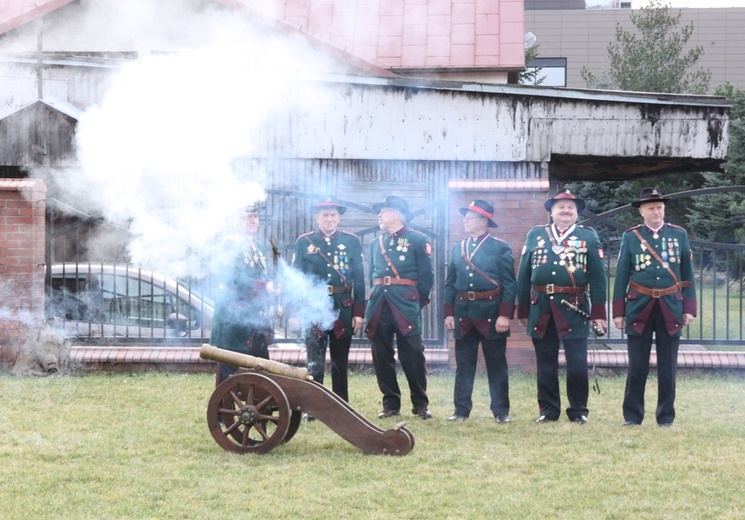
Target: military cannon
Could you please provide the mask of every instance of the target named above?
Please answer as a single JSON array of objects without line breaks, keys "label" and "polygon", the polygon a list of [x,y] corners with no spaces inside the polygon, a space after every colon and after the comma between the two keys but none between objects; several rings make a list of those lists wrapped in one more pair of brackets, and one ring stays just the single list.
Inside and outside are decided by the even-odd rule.
[{"label": "military cannon", "polygon": [[384,430],[370,422],[346,402],[324,386],[314,381],[306,369],[230,351],[204,344],[199,352],[202,358],[239,367],[239,371],[217,386],[209,401],[207,415],[208,428],[216,442],[225,450],[243,454],[247,453],[264,454],[283,442],[288,442],[297,432],[304,412],[325,424],[348,442],[367,453],[376,454],[405,455],[414,447],[414,438],[403,422],[388,430]]}]

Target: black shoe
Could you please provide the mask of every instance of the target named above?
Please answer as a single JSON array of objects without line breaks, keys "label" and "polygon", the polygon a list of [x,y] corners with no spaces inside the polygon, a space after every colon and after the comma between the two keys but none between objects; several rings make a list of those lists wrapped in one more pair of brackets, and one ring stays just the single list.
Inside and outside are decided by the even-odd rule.
[{"label": "black shoe", "polygon": [[398,410],[391,410],[385,409],[379,413],[378,417],[382,419],[384,418],[388,418],[400,415],[400,411]]},{"label": "black shoe", "polygon": [[426,406],[421,406],[419,407],[412,408],[412,414],[417,415],[420,419],[425,420],[433,418],[431,413]]},{"label": "black shoe", "polygon": [[509,415],[499,415],[495,416],[495,422],[498,423],[506,424],[511,422],[511,419]]},{"label": "black shoe", "polygon": [[663,423],[658,423],[658,426],[661,427],[673,427],[673,423],[671,422],[665,422]]},{"label": "black shoe", "polygon": [[580,424],[586,424],[588,423],[588,419],[585,415],[581,415],[571,420],[574,422]]},{"label": "black shoe", "polygon": [[621,426],[625,427],[632,426],[639,426],[642,424],[634,421],[628,420],[628,421],[623,422]]},{"label": "black shoe", "polygon": [[555,422],[558,420],[555,418],[549,418],[545,415],[541,415],[538,419],[533,422],[536,424],[543,424],[549,422]]},{"label": "black shoe", "polygon": [[468,417],[458,414],[459,413],[455,413],[450,417],[448,419],[449,422],[458,423],[465,421]]}]

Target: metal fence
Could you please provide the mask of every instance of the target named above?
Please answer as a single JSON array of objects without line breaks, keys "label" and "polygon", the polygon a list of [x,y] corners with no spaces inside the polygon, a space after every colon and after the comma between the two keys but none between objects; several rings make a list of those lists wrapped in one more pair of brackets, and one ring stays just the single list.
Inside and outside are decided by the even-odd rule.
[{"label": "metal fence", "polygon": [[[75,249],[75,244],[83,243],[93,227],[103,225],[99,220],[59,218],[52,209],[49,218],[47,277],[47,298],[48,314],[64,318],[68,332],[79,342],[121,343],[148,342],[203,342],[209,338],[213,308],[214,283],[210,277],[178,280],[125,263],[123,250],[111,252],[112,262],[84,261],[85,251]],[[698,318],[684,331],[681,343],[691,349],[742,350],[745,343],[743,314],[745,303],[745,245],[710,243],[692,240],[698,297]],[[414,226],[429,236],[433,244],[436,279],[431,302],[423,311],[424,340],[429,349],[447,349],[441,309],[448,248],[445,203],[437,202],[419,209],[427,216],[428,227]],[[276,320],[277,342],[281,344],[301,343],[303,339],[287,329],[287,317]],[[625,349],[626,340],[622,332],[611,326],[608,335],[600,341],[607,349]],[[356,231],[363,243],[363,251],[368,252],[370,242],[380,233],[376,225]],[[608,314],[610,318],[615,255],[608,254]],[[603,237],[606,244],[616,244],[624,228],[615,223],[614,228]],[[293,240],[280,244],[284,258],[291,259]],[[361,331],[352,341],[358,348],[369,344]],[[305,197],[307,194],[278,192],[272,195],[285,200],[289,197]],[[292,224],[293,229],[309,231],[306,214],[303,222]],[[362,211],[372,212],[371,208],[363,207]]]}]

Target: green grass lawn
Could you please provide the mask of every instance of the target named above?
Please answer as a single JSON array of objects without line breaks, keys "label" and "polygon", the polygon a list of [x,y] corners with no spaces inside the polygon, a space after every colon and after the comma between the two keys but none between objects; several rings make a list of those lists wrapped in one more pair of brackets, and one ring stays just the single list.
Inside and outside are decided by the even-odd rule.
[{"label": "green grass lawn", "polygon": [[[429,377],[433,420],[423,421],[404,415],[417,443],[410,454],[402,457],[364,455],[319,421],[302,425],[295,438],[262,456],[241,456],[221,450],[209,434],[205,416],[206,404],[213,390],[214,376],[148,373],[139,375],[90,375],[83,377],[23,378],[0,375],[0,519],[72,519],[147,518],[160,519],[263,518],[400,518],[405,519],[480,518],[693,518],[745,518],[745,379],[741,374],[687,374],[679,377],[676,426],[658,429],[651,414],[642,427],[620,428],[624,377],[601,378],[601,394],[590,394],[590,424],[578,425],[566,421],[536,426],[535,381],[532,375],[516,374],[511,377],[512,424],[495,425],[488,409],[486,376],[477,376],[472,417],[463,424],[451,424],[453,376],[445,373]],[[380,397],[373,375],[355,372],[350,381],[351,405],[378,424],[388,428],[397,420],[377,420]],[[653,415],[657,380],[650,378],[646,400]]]}]

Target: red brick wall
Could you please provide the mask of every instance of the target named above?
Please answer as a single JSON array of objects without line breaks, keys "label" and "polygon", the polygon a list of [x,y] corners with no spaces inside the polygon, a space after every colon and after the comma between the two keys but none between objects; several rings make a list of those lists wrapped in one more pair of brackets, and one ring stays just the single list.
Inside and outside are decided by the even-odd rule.
[{"label": "red brick wall", "polygon": [[0,179],[0,366],[6,366],[14,361],[29,329],[37,326],[44,317],[45,231],[46,187],[43,181],[34,179]]},{"label": "red brick wall", "polygon": [[[549,185],[547,180],[455,180],[450,182],[449,211],[449,235],[451,243],[464,239],[462,216],[457,209],[468,206],[473,199],[483,199],[494,206],[494,220],[499,226],[492,234],[508,243],[513,250],[516,271],[526,234],[532,227],[546,223],[548,215],[544,207],[544,202],[548,199]],[[507,357],[510,368],[525,371],[535,371],[535,357],[532,344],[523,327],[518,320],[513,320],[511,327],[511,335],[507,343]],[[450,336],[449,345],[449,366],[455,369],[454,342]],[[479,362],[483,364],[482,357]]]}]

